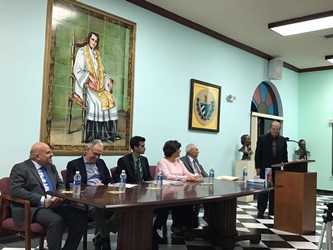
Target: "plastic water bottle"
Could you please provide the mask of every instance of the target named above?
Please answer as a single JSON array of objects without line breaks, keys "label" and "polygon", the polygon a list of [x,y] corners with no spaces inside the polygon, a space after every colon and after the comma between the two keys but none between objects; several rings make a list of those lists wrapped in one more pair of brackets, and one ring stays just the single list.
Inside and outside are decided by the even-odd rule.
[{"label": "plastic water bottle", "polygon": [[81,187],[81,176],[79,171],[76,171],[75,176],[74,174],[73,189],[73,196],[78,197],[80,197]]},{"label": "plastic water bottle", "polygon": [[214,183],[214,169],[212,169],[214,168],[210,169],[209,174],[209,183],[212,184]]},{"label": "plastic water bottle", "polygon": [[126,182],[127,176],[125,170],[122,170],[121,174],[120,175],[119,191],[121,192],[125,192],[126,188]]},{"label": "plastic water bottle", "polygon": [[210,195],[214,195],[214,185],[209,185],[208,188],[208,194]]},{"label": "plastic water bottle", "polygon": [[248,178],[248,173],[246,165],[243,169],[242,177],[244,182],[247,182]]},{"label": "plastic water bottle", "polygon": [[156,185],[158,188],[162,188],[163,182],[163,175],[161,170],[159,170],[157,176],[157,180]]}]

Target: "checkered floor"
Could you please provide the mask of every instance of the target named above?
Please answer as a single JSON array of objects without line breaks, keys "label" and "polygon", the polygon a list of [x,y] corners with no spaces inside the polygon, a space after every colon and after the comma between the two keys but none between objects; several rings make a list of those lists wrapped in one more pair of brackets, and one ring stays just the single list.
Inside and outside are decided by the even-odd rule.
[{"label": "checkered floor", "polygon": [[[239,232],[250,233],[260,233],[262,239],[259,244],[252,244],[248,241],[241,241],[237,243],[235,249],[269,249],[276,250],[297,249],[301,250],[306,249],[317,249],[322,229],[324,209],[328,207],[323,204],[326,202],[333,202],[333,196],[329,195],[317,195],[317,204],[316,231],[316,235],[297,235],[286,232],[273,229],[273,224],[274,218],[268,216],[264,219],[257,219],[256,216],[257,212],[256,207],[256,201],[247,203],[243,202],[238,202],[237,215],[237,229]],[[183,237],[175,236],[170,229],[172,221],[168,220],[168,227],[167,243],[158,245],[160,250],[166,250],[170,249],[175,250],[205,250],[222,249],[214,246],[209,242],[201,239],[196,239],[192,241],[185,241]],[[0,238],[0,249],[8,250],[13,249],[24,249],[24,242],[21,236],[16,236],[14,237]],[[88,249],[94,249],[93,245],[91,241],[94,236],[93,233],[93,229],[90,229],[88,237]],[[117,235],[111,234],[112,249],[116,249],[116,243]],[[206,225],[204,221],[201,218],[203,213],[200,213],[200,222],[202,226]],[[324,237],[322,249],[326,249],[326,237]],[[38,239],[34,239],[33,246],[38,246]]]}]

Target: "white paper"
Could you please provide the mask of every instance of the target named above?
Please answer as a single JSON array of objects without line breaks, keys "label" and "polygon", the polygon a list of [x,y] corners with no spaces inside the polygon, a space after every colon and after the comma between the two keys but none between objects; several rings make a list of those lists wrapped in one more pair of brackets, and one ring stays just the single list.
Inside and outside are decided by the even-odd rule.
[{"label": "white paper", "polygon": [[239,179],[239,177],[231,176],[219,176],[215,178],[217,179],[230,181],[234,181]]},{"label": "white paper", "polygon": [[[126,183],[126,188],[131,188],[136,187],[139,185],[137,184],[132,184]],[[109,184],[109,186],[114,187],[119,187],[119,183],[115,183],[113,184]]]}]

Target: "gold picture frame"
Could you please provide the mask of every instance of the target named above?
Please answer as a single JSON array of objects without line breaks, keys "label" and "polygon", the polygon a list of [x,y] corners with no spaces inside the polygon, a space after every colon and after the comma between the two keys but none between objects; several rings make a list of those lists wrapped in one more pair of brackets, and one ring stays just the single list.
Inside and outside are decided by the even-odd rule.
[{"label": "gold picture frame", "polygon": [[219,132],[220,116],[220,104],[221,88],[220,86],[198,80],[194,79],[191,79],[190,88],[190,95],[189,118],[189,130],[196,130],[212,132]]},{"label": "gold picture frame", "polygon": [[[91,97],[90,75],[87,69],[87,81],[82,87],[80,95],[76,94],[79,83],[79,77],[75,74],[79,71],[74,69],[78,52],[81,48],[81,54],[88,58],[89,50],[89,35],[93,32],[98,35],[98,46],[95,51],[91,53],[91,58],[95,57],[98,64],[98,71],[95,65],[95,73],[101,87],[111,104],[107,108],[101,107],[102,112],[112,113],[112,119],[107,120],[107,124],[112,125],[113,135],[118,135],[108,139],[104,139],[104,155],[122,155],[131,151],[129,141],[132,135],[134,72],[135,38],[136,32],[136,24],[130,21],[76,1],[64,0],[48,0],[47,21],[44,70],[41,127],[40,140],[48,144],[55,155],[82,155],[86,148],[87,143],[92,139],[87,137],[87,124],[93,106],[89,101]],[[86,59],[87,68],[92,69],[90,61]],[[96,118],[96,122],[106,122],[100,118]],[[93,139],[100,139],[95,132]],[[113,79],[113,84],[109,84],[109,79]],[[103,75],[102,79],[98,79],[98,75]],[[86,51],[83,46],[88,43]],[[96,110],[96,116],[101,114]],[[109,131],[108,125],[104,130]],[[89,120],[92,124],[94,121]]]}]

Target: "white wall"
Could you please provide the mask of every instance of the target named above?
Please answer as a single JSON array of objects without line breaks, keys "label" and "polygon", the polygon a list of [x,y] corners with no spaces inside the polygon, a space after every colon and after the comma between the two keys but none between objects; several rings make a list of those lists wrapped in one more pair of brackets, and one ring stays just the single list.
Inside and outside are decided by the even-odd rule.
[{"label": "white wall", "polygon": [[329,124],[329,120],[333,119],[333,101],[332,97],[333,93],[333,70],[328,70],[328,71],[305,73],[300,75],[301,82],[300,86],[299,119],[299,138],[305,139],[307,144],[307,148],[310,152],[310,157],[308,158],[317,161],[309,165],[310,171],[317,172],[317,188],[325,190],[333,190],[332,167],[332,130],[333,124]]},{"label": "white wall", "polygon": [[[201,162],[206,169],[214,166],[217,175],[233,175],[234,161],[242,158],[238,150],[240,146],[240,135],[250,132],[250,109],[253,92],[259,83],[267,79],[268,61],[233,47],[140,8],[123,0],[110,1],[100,0],[87,0],[82,2],[137,23],[135,66],[133,135],[145,135],[147,147],[146,155],[153,165],[163,156],[162,147],[166,140],[177,139],[182,143],[183,154],[187,143],[194,142],[199,146]],[[0,176],[8,175],[13,164],[27,158],[31,143],[39,140],[44,53],[46,14],[46,2],[41,0],[11,0],[0,12],[0,21],[3,25],[8,20],[12,20],[9,26],[0,25],[3,36],[0,43],[4,49],[1,55],[0,65],[2,78],[1,85],[5,91],[0,91],[0,109],[2,118],[0,125],[3,144],[1,152],[2,165]],[[222,86],[220,122],[220,133],[195,132],[188,130],[188,119],[190,82],[193,78]],[[283,110],[286,120],[283,131],[290,138],[297,136],[298,115],[298,74],[292,71],[283,69],[283,80],[273,82],[278,89],[283,105]],[[59,170],[65,168],[68,161],[75,156],[55,156],[54,161]],[[102,156],[110,167],[115,166],[119,156]],[[227,94],[237,95],[235,103],[227,103],[225,99]]]}]

